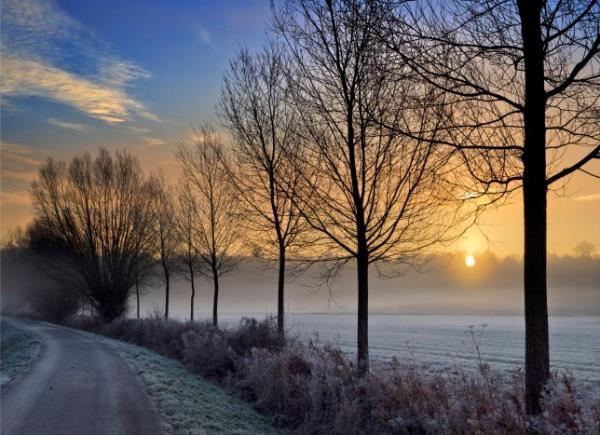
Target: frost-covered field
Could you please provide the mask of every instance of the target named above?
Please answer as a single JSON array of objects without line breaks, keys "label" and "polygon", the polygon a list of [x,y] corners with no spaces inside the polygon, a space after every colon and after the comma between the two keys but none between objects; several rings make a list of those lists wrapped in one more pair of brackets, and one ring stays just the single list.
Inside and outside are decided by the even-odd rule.
[{"label": "frost-covered field", "polygon": [[28,367],[37,354],[38,348],[38,342],[32,333],[16,327],[6,320],[0,320],[0,385],[5,385],[17,376]]},{"label": "frost-covered field", "polygon": [[[463,367],[476,367],[478,357],[473,338],[477,341],[482,359],[495,370],[506,371],[523,365],[524,351],[524,319],[518,316],[424,315],[370,315],[370,353],[374,360],[385,361],[395,357],[401,360],[410,360],[433,371],[447,370],[457,365]],[[600,317],[554,317],[550,318],[551,363],[554,369],[569,369],[585,390],[600,392]],[[314,331],[318,333],[320,341],[336,343],[346,352],[353,352],[355,348],[356,319],[354,315],[293,314],[287,319],[288,331],[308,338]],[[221,315],[222,321],[233,325],[241,315]],[[252,314],[264,318],[264,314]]]}]

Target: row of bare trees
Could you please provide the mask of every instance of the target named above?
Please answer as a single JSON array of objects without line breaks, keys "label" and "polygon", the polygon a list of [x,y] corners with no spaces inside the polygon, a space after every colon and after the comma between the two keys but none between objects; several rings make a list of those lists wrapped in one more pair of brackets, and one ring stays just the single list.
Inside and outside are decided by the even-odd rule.
[{"label": "row of bare trees", "polygon": [[237,265],[236,246],[238,236],[233,191],[220,162],[218,143],[210,141],[217,136],[207,129],[197,134],[202,137],[192,148],[181,147],[180,156],[188,170],[181,187],[176,195],[160,172],[145,178],[137,159],[126,152],[111,153],[102,148],[95,158],[88,153],[73,158],[70,163],[49,159],[41,168],[31,190],[37,218],[27,231],[28,246],[39,255],[45,270],[52,277],[79,291],[103,319],[109,321],[126,314],[129,294],[135,289],[138,318],[141,288],[163,282],[165,289],[164,317],[169,317],[171,283],[175,275],[183,274],[192,284],[190,319],[194,318],[195,274],[206,276],[214,282],[214,297],[213,322],[217,324],[217,309],[219,278]]},{"label": "row of bare trees", "polygon": [[357,343],[359,371],[368,371],[368,312],[370,268],[389,275],[408,265],[418,265],[428,249],[454,241],[476,220],[483,207],[496,203],[518,188],[523,188],[525,237],[524,260],[527,402],[529,413],[538,412],[541,391],[550,374],[546,290],[546,195],[549,188],[600,155],[599,7],[597,1],[480,1],[288,0],[274,7],[270,38],[263,50],[254,54],[243,48],[232,61],[224,78],[218,111],[223,133],[207,124],[196,130],[194,143],[180,146],[176,154],[183,174],[176,190],[168,187],[160,173],[143,180],[133,157],[118,152],[113,159],[103,150],[95,161],[88,155],[74,159],[69,166],[49,160],[32,188],[40,223],[67,247],[73,267],[81,271],[82,287],[103,317],[111,319],[123,313],[129,290],[135,287],[139,305],[139,284],[158,263],[165,289],[165,317],[169,309],[170,282],[175,273],[182,273],[191,283],[191,319],[194,313],[195,277],[202,274],[214,283],[213,321],[216,325],[221,276],[232,271],[243,256],[255,255],[278,264],[277,311],[279,333],[284,334],[285,279],[293,265],[318,262],[327,265],[325,275],[330,278],[351,262],[357,269]]},{"label": "row of bare trees", "polygon": [[225,169],[228,163],[220,136],[209,125],[205,125],[195,132],[194,144],[180,146],[177,152],[177,157],[183,172],[183,177],[179,199],[180,203],[179,207],[183,212],[183,225],[178,225],[183,231],[180,236],[185,240],[188,277],[194,294],[193,268],[194,261],[200,266],[197,270],[213,282],[213,324],[217,324],[218,305],[221,277],[235,269],[240,260],[242,244],[237,200],[234,187]]},{"label": "row of bare trees", "polygon": [[[358,270],[359,304],[359,361],[366,358],[366,331],[366,315],[360,311],[367,298],[366,266],[377,247],[390,254],[387,245],[379,245],[368,227],[373,216],[387,216],[376,228],[377,237],[385,234],[385,223],[395,223],[385,211],[394,209],[384,203],[401,190],[392,176],[410,176],[414,169],[423,182],[415,184],[434,197],[435,210],[446,202],[448,189],[442,187],[442,201],[432,186],[455,186],[482,205],[498,202],[515,189],[522,189],[524,210],[524,285],[526,337],[526,403],[528,412],[539,413],[541,393],[550,373],[548,330],[546,265],[547,192],[576,170],[598,177],[583,166],[600,157],[600,4],[595,0],[584,1],[424,0],[414,2],[387,0],[289,0],[275,10],[274,29],[294,64],[289,77],[307,141],[309,167],[316,167],[314,182],[307,180],[314,204],[300,207],[308,223],[356,257]],[[442,240],[448,231],[439,225],[445,219],[435,212],[431,238],[426,238],[417,224],[413,234],[394,224],[395,235],[387,239],[395,260],[423,244],[414,242]],[[391,145],[392,159],[380,159],[386,143],[392,143],[395,136],[401,140],[403,152],[416,157],[409,170],[393,158],[403,154]],[[414,216],[418,221],[434,211],[432,207]],[[401,245],[403,233],[411,243],[408,248]],[[390,163],[392,177],[383,169]],[[351,244],[344,238],[351,233]]]},{"label": "row of bare trees", "polygon": [[274,7],[271,41],[262,54],[252,56],[242,50],[225,81],[221,108],[237,154],[261,182],[246,176],[242,191],[269,194],[270,201],[257,201],[255,194],[246,194],[251,205],[271,205],[267,219],[280,247],[280,264],[286,265],[278,211],[298,226],[293,239],[310,246],[309,257],[329,262],[333,274],[350,259],[356,263],[358,300],[358,367],[365,372],[368,367],[368,265],[380,262],[414,263],[423,249],[455,239],[486,205],[495,204],[517,189],[522,189],[524,210],[524,285],[526,337],[526,403],[528,412],[539,413],[541,393],[550,373],[548,330],[546,269],[547,193],[576,170],[599,178],[583,166],[600,157],[600,4],[596,1],[425,0],[414,2],[382,0],[287,0]]}]

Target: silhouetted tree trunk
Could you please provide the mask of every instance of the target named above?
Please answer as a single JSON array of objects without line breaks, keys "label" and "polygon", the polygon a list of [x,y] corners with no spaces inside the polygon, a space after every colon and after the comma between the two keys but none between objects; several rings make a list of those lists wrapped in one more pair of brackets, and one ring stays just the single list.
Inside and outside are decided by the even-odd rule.
[{"label": "silhouetted tree trunk", "polygon": [[153,217],[155,240],[156,245],[155,250],[156,261],[162,272],[158,274],[160,279],[165,285],[165,299],[164,318],[169,319],[170,301],[170,281],[173,275],[179,271],[179,256],[178,250],[180,241],[173,198],[174,194],[172,190],[165,180],[163,175],[160,171],[149,179],[152,187],[153,205]]},{"label": "silhouetted tree trunk", "polygon": [[198,248],[200,244],[196,223],[198,219],[197,208],[197,204],[193,194],[191,186],[188,180],[184,179],[179,181],[179,186],[175,211],[176,230],[179,247],[179,254],[183,268],[185,278],[189,280],[191,288],[190,309],[190,323],[194,322],[195,273],[199,266],[199,259]]},{"label": "silhouetted tree trunk", "polygon": [[526,349],[525,361],[526,379],[526,405],[529,413],[539,413],[541,393],[550,375],[546,269],[547,203],[546,168],[546,138],[545,113],[546,97],[544,87],[544,51],[540,24],[542,1],[536,0],[519,0],[518,5],[521,18],[525,73],[524,135],[523,178],[524,230],[524,285],[525,307]]},{"label": "silhouetted tree trunk", "polygon": [[[137,265],[134,272],[135,278],[136,308],[136,316],[139,320],[141,315],[140,311],[141,309],[140,304],[144,285],[152,285],[154,281],[155,275],[154,266],[155,268],[155,259],[150,255],[155,248],[155,246],[148,246],[144,255]],[[153,233],[153,241],[155,244],[156,241]]]},{"label": "silhouetted tree trunk", "polygon": [[139,321],[140,317],[140,298],[139,279],[137,275],[136,276],[135,281],[136,301],[136,308],[137,318]]},{"label": "silhouetted tree trunk", "polygon": [[217,270],[213,267],[213,278],[212,276],[213,284],[213,292],[214,290],[213,299],[213,325],[217,327],[218,321],[218,309],[219,287],[219,275]]},{"label": "silhouetted tree trunk", "polygon": [[168,319],[169,315],[170,295],[170,276],[168,270],[164,269],[165,291],[165,304],[164,319]]},{"label": "silhouetted tree trunk", "polygon": [[356,227],[356,251],[358,304],[357,302],[357,360],[359,372],[363,374],[367,373],[369,368],[369,353],[368,320],[369,311],[368,307],[369,291],[369,248],[367,240],[366,219],[357,167],[357,160],[355,155],[354,118],[351,109],[348,113],[347,126],[348,155],[350,166],[350,179],[352,187],[352,193],[355,211]]},{"label": "silhouetted tree trunk", "polygon": [[190,307],[190,322],[193,323],[194,321],[194,305],[195,293],[194,272],[193,267],[190,267],[189,271],[191,284],[191,288]]},{"label": "silhouetted tree trunk", "polygon": [[285,246],[281,242],[280,247],[278,273],[278,283],[277,314],[277,327],[279,336],[283,337],[285,333],[284,310],[284,293],[285,279],[286,261]]},{"label": "silhouetted tree trunk", "polygon": [[368,304],[369,294],[368,271],[368,257],[365,252],[357,256],[358,299],[357,314],[357,352],[358,368],[361,373],[367,373],[369,366],[369,350],[368,319],[369,311]]}]

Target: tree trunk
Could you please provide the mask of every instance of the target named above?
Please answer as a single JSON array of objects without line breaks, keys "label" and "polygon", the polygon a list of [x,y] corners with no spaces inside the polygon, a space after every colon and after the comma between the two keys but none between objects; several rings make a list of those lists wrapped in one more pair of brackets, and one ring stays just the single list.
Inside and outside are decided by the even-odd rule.
[{"label": "tree trunk", "polygon": [[139,280],[137,276],[136,275],[135,284],[136,293],[137,311],[137,318],[139,321],[140,317],[140,301],[139,284]]},{"label": "tree trunk", "polygon": [[285,271],[286,264],[285,251],[285,246],[282,244],[280,244],[279,251],[279,260],[278,283],[278,303],[277,322],[278,334],[280,338],[284,337],[284,293]]},{"label": "tree trunk", "polygon": [[165,276],[165,311],[164,318],[168,320],[169,314],[169,306],[170,286],[170,278],[168,273],[166,273]]},{"label": "tree trunk", "polygon": [[369,369],[368,324],[368,278],[369,256],[363,198],[362,198],[355,154],[355,140],[353,120],[353,108],[350,102],[351,98],[347,98],[348,109],[347,116],[347,127],[348,131],[347,135],[348,157],[356,222],[356,234],[357,250],[356,254],[357,266],[358,295],[357,318],[357,363],[359,374],[363,375],[367,373]]},{"label": "tree trunk", "polygon": [[191,290],[190,311],[190,322],[193,323],[194,321],[194,308],[195,288],[194,277],[193,268],[194,267],[190,266],[190,272]]},{"label": "tree trunk", "polygon": [[528,414],[538,414],[540,410],[540,397],[550,374],[549,353],[546,267],[547,232],[547,201],[545,141],[545,112],[546,98],[544,88],[544,59],[540,21],[542,1],[519,0],[524,53],[525,73],[524,144],[523,200],[524,204],[524,286],[525,308],[525,346],[526,406]]},{"label": "tree trunk", "polygon": [[217,326],[218,322],[217,307],[218,307],[219,285],[219,279],[217,271],[213,271],[213,281],[214,289],[213,310],[213,326]]},{"label": "tree trunk", "polygon": [[357,259],[358,289],[358,307],[357,312],[358,316],[357,329],[357,358],[359,373],[364,374],[368,372],[369,366],[368,328],[368,258],[365,247],[365,252],[359,252]]}]

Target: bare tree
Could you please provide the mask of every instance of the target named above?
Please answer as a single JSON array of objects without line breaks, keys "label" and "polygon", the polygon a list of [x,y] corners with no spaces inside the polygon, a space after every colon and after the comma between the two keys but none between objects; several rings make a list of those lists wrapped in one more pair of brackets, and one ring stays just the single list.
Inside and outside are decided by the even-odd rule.
[{"label": "bare tree", "polygon": [[381,8],[380,40],[390,49],[390,60],[409,70],[421,80],[444,92],[451,109],[445,125],[449,137],[447,142],[461,158],[471,181],[470,191],[493,198],[522,187],[524,210],[524,280],[526,343],[526,400],[528,413],[540,412],[540,396],[550,373],[549,354],[546,269],[547,253],[546,223],[547,219],[547,191],[576,170],[598,177],[583,168],[585,164],[600,157],[600,130],[598,126],[600,110],[600,5],[596,0],[582,1],[504,0],[400,2],[381,0],[376,2]]},{"label": "bare tree", "polygon": [[226,168],[242,201],[240,212],[243,217],[240,224],[247,228],[253,239],[252,243],[261,257],[278,260],[277,323],[280,336],[284,335],[284,290],[286,274],[286,261],[290,250],[298,247],[304,225],[293,199],[301,184],[301,177],[297,168],[286,159],[286,150],[297,145],[298,134],[294,131],[298,121],[286,84],[287,61],[281,48],[271,44],[258,54],[253,56],[246,50],[242,50],[230,64],[230,69],[223,82],[220,105],[221,116],[233,137],[232,168]]},{"label": "bare tree", "polygon": [[155,277],[154,270],[155,262],[152,257],[151,252],[145,252],[135,268],[134,273],[134,284],[136,300],[136,318],[140,320],[140,298],[144,287],[148,285],[155,285]]},{"label": "bare tree", "polygon": [[31,190],[36,218],[55,242],[55,246],[61,246],[61,254],[71,269],[78,274],[78,286],[104,320],[110,321],[124,314],[127,308],[127,299],[134,282],[136,268],[151,241],[150,227],[151,222],[149,186],[143,177],[138,160],[125,152],[117,152],[113,155],[101,148],[95,159],[88,153],[73,158],[68,166],[65,162],[50,159],[40,168],[38,178],[33,182]]},{"label": "bare tree", "polygon": [[[332,271],[337,272],[350,260],[356,261],[358,284],[358,318],[357,345],[359,370],[364,373],[368,370],[368,324],[369,266],[377,262],[412,264],[426,247],[454,238],[458,232],[459,214],[449,203],[461,204],[461,200],[453,195],[443,176],[445,157],[436,145],[440,112],[436,105],[425,106],[419,101],[412,101],[410,85],[401,80],[388,80],[388,72],[381,51],[372,38],[372,27],[379,25],[376,9],[358,1],[295,0],[289,2],[276,14],[275,23],[292,56],[294,69],[289,75],[304,138],[301,154],[289,157],[301,166],[302,181],[307,187],[300,191],[295,199],[304,218],[319,236],[312,245],[312,254],[333,263]],[[398,135],[402,127],[421,132],[427,140]],[[377,122],[371,114],[377,114]]]},{"label": "bare tree", "polygon": [[153,228],[155,236],[155,252],[156,260],[161,271],[158,276],[165,285],[165,307],[164,316],[167,320],[169,316],[170,300],[170,285],[173,275],[177,272],[178,262],[178,249],[177,230],[173,200],[173,193],[171,189],[167,184],[162,173],[159,172],[151,177],[153,213]]},{"label": "bare tree", "polygon": [[181,145],[178,150],[177,156],[185,177],[190,183],[196,202],[197,209],[196,230],[198,234],[198,245],[197,249],[201,264],[200,273],[212,280],[214,293],[213,300],[213,324],[217,325],[218,317],[219,281],[222,276],[233,271],[237,267],[240,257],[236,255],[239,249],[239,223],[236,218],[238,203],[235,190],[227,173],[222,164],[227,161],[221,140],[216,132],[209,125],[205,125],[195,132],[195,140],[191,146]]},{"label": "bare tree", "polygon": [[177,197],[176,210],[177,230],[180,255],[183,266],[183,273],[185,277],[190,283],[191,287],[190,310],[190,322],[194,322],[194,303],[196,291],[195,286],[195,275],[201,266],[200,262],[198,232],[196,228],[197,222],[199,218],[196,201],[190,182],[186,179],[179,181],[180,189]]}]

